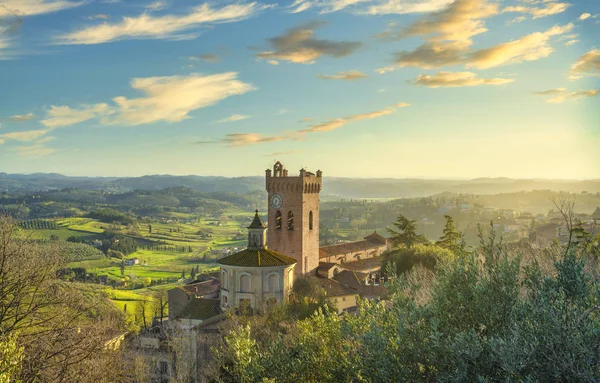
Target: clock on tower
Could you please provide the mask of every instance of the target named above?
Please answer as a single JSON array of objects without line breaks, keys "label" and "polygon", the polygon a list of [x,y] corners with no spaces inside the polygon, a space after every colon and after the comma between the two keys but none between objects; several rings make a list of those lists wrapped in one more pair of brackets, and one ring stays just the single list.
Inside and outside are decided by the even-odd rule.
[{"label": "clock on tower", "polygon": [[296,259],[295,276],[315,272],[319,262],[319,195],[322,183],[322,173],[319,169],[315,174],[301,168],[299,176],[288,176],[288,172],[278,160],[272,169],[266,170],[266,189],[268,193],[269,208],[268,213],[268,233],[267,238],[268,248]]}]

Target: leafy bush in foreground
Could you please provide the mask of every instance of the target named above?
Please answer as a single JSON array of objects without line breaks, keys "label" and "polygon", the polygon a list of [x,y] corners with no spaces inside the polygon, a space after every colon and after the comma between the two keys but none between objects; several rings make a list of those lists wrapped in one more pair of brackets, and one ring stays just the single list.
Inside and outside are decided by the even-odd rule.
[{"label": "leafy bush in foreground", "polygon": [[260,329],[243,326],[228,333],[217,354],[216,379],[220,381],[259,382],[375,382],[408,381],[424,382],[439,381],[598,381],[600,377],[600,349],[599,282],[586,271],[586,253],[572,247],[556,258],[553,272],[544,274],[536,263],[522,267],[520,258],[507,253],[504,247],[496,243],[493,234],[476,253],[458,255],[456,261],[438,265],[437,279],[428,302],[419,304],[410,291],[420,287],[408,285],[400,279],[391,286],[391,304],[362,301],[357,316],[341,318],[322,310],[305,320],[290,323],[285,330],[271,335],[266,342],[255,336]]}]

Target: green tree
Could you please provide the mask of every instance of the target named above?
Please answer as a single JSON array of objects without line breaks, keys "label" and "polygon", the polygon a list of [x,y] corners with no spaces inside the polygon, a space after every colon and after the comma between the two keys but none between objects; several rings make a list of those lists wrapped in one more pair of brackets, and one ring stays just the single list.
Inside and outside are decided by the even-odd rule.
[{"label": "green tree", "polygon": [[461,239],[462,235],[456,228],[453,217],[449,215],[445,215],[444,217],[446,220],[445,226],[443,230],[443,234],[440,238],[436,243],[436,245],[454,252],[460,251],[461,247]]},{"label": "green tree", "polygon": [[120,265],[121,277],[125,277],[125,265],[124,261],[121,261]]},{"label": "green tree", "polygon": [[387,230],[391,235],[390,239],[393,245],[396,247],[403,245],[408,248],[410,248],[418,243],[427,243],[428,241],[423,235],[417,234],[416,229],[416,220],[411,220],[400,214],[397,218],[396,222],[392,224],[397,230],[392,229],[388,228]]},{"label": "green tree", "polygon": [[18,377],[20,373],[24,355],[24,347],[18,345],[16,334],[10,334],[7,336],[0,336],[0,383],[9,383],[13,382],[18,383],[22,382]]}]

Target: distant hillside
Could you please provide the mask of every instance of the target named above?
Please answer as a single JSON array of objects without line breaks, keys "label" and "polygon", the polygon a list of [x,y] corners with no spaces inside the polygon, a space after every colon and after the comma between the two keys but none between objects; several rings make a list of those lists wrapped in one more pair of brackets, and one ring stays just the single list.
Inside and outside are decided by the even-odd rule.
[{"label": "distant hillside", "polygon": [[[434,195],[442,193],[485,194],[493,194],[537,190],[564,191],[578,193],[585,191],[592,193],[600,193],[600,180],[587,180],[583,181],[561,180],[493,178],[481,178],[470,180],[433,180],[411,179],[367,179],[330,177],[324,176],[323,195],[347,198],[386,198],[419,197]],[[70,177],[57,174],[33,174],[29,175],[0,173],[0,191],[44,191],[68,188],[122,192],[137,190],[159,190],[175,187],[185,187],[204,193],[219,191],[242,193],[258,190],[264,190],[264,178],[259,176],[247,177],[188,176],[154,175],[128,178],[106,177]]]}]

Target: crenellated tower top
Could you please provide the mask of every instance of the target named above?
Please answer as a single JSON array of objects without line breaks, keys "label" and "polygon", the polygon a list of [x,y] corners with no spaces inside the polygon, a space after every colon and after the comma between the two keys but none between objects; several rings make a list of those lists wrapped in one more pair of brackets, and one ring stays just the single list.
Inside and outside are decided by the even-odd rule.
[{"label": "crenellated tower top", "polygon": [[267,168],[266,173],[266,190],[270,193],[291,192],[314,193],[318,193],[321,191],[322,183],[322,170],[317,170],[316,174],[308,171],[302,167],[299,172],[299,176],[289,176],[287,171],[279,160],[274,165],[272,170]]}]

